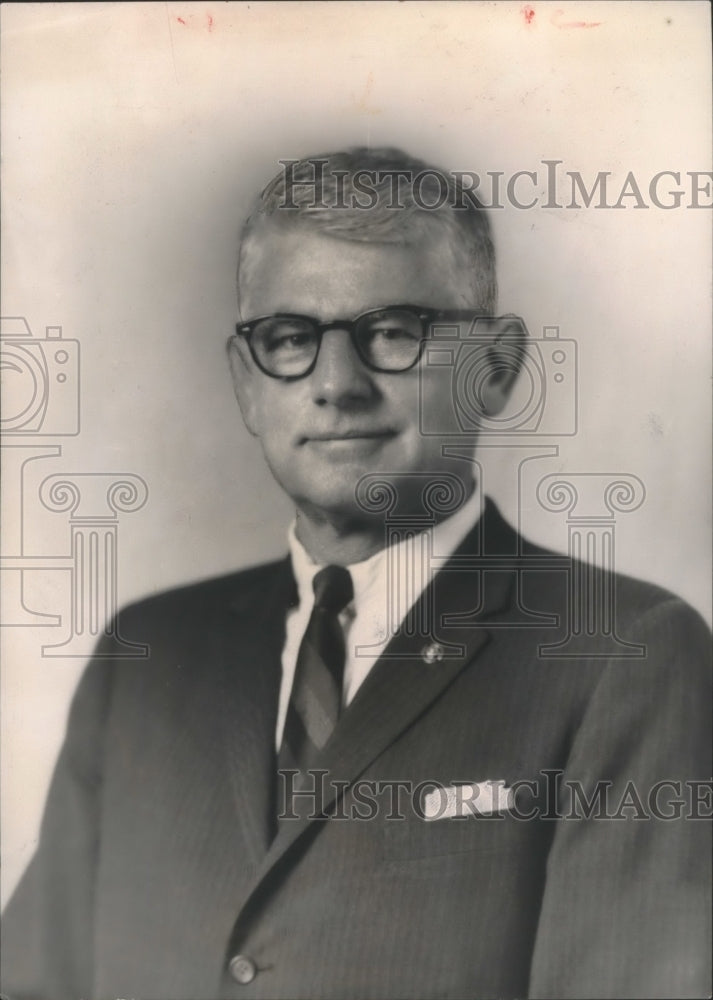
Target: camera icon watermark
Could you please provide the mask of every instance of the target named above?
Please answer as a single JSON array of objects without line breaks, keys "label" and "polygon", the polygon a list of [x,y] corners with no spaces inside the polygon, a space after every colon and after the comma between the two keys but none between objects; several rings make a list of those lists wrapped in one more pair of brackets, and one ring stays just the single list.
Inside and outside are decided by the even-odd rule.
[{"label": "camera icon watermark", "polygon": [[[423,435],[448,436],[475,435],[501,437],[527,436],[548,437],[573,436],[578,432],[578,354],[576,340],[561,338],[559,326],[544,326],[541,339],[531,338],[523,320],[516,316],[499,317],[477,317],[469,322],[434,324],[431,338],[425,346],[419,377],[419,408],[420,430]],[[495,379],[510,379],[514,384],[509,404],[501,414],[488,414],[487,387]],[[450,397],[445,407],[441,398],[435,407],[427,387],[433,369],[451,368]]]},{"label": "camera icon watermark", "polygon": [[78,435],[80,424],[80,407],[79,372],[80,346],[78,340],[62,338],[62,326],[47,326],[44,338],[34,337],[25,317],[3,317],[0,321],[0,366],[3,388],[3,409],[0,425],[3,435],[69,436]]},{"label": "camera icon watermark", "polygon": [[[0,445],[4,483],[3,540],[0,567],[3,597],[1,628],[64,628],[64,639],[41,645],[42,657],[85,657],[92,654],[100,637],[113,639],[113,656],[143,657],[149,654],[147,645],[126,640],[119,634],[117,621],[118,601],[119,518],[143,508],[149,493],[144,479],[132,473],[99,471],[55,472],[36,485],[36,462],[62,458],[63,445],[52,440],[80,434],[80,341],[62,337],[62,326],[46,326],[44,337],[34,337],[24,316],[0,317],[0,367],[3,396]],[[31,541],[33,519],[42,516],[42,510],[69,514],[70,551],[39,548]],[[45,589],[51,574],[60,571],[71,580],[69,613],[56,614],[33,608],[31,581]]]}]

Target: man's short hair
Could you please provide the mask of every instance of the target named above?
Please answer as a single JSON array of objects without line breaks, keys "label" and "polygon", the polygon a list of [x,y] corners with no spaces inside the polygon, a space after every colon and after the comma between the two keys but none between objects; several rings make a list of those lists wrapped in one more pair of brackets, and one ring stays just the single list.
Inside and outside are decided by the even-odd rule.
[{"label": "man's short hair", "polygon": [[283,168],[265,187],[245,222],[241,236],[238,272],[238,295],[241,281],[248,281],[255,243],[267,222],[285,227],[301,225],[347,241],[405,245],[433,239],[438,230],[446,237],[452,259],[443,261],[445,270],[455,268],[470,273],[469,304],[490,314],[496,311],[497,293],[494,246],[488,214],[471,189],[465,189],[457,174],[447,172],[394,147],[358,148],[319,154],[297,160],[282,160]]}]

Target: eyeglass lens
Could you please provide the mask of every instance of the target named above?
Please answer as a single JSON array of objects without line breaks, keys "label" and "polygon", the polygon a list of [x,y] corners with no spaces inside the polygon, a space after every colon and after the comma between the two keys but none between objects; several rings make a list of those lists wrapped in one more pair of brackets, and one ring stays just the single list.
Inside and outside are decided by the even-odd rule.
[{"label": "eyeglass lens", "polygon": [[[360,316],[353,324],[353,341],[359,355],[367,365],[382,371],[402,371],[412,366],[419,356],[421,341],[424,335],[421,318],[408,310],[385,309]],[[320,331],[314,323],[307,319],[279,315],[264,319],[253,328],[251,339],[252,347],[261,366],[270,373],[283,377],[298,377],[310,369],[317,355],[321,339]]]}]

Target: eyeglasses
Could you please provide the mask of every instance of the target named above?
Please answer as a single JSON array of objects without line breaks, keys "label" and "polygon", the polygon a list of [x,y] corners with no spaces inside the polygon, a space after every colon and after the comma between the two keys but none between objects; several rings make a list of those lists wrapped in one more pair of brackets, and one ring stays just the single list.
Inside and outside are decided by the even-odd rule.
[{"label": "eyeglasses", "polygon": [[323,323],[312,317],[296,314],[284,313],[261,317],[236,325],[236,334],[246,339],[253,359],[260,370],[268,376],[283,379],[299,379],[311,373],[315,367],[324,333],[332,329],[342,329],[348,332],[357,355],[369,370],[385,373],[401,373],[413,368],[421,358],[425,344],[432,334],[435,321],[455,323],[466,320],[471,322],[483,316],[477,310],[441,310],[409,305],[395,305],[367,311],[352,320],[336,319]]}]

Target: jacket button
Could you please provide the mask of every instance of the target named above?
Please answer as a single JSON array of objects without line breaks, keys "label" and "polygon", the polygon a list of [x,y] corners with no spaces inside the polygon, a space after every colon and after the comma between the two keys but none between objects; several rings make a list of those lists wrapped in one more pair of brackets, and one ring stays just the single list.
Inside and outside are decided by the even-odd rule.
[{"label": "jacket button", "polygon": [[257,969],[253,960],[247,956],[239,954],[232,957],[229,963],[229,970],[233,979],[240,984],[245,985],[253,981],[257,973]]},{"label": "jacket button", "polygon": [[445,653],[444,647],[439,643],[436,642],[426,643],[421,652],[421,658],[426,664],[430,665],[443,660]]}]

